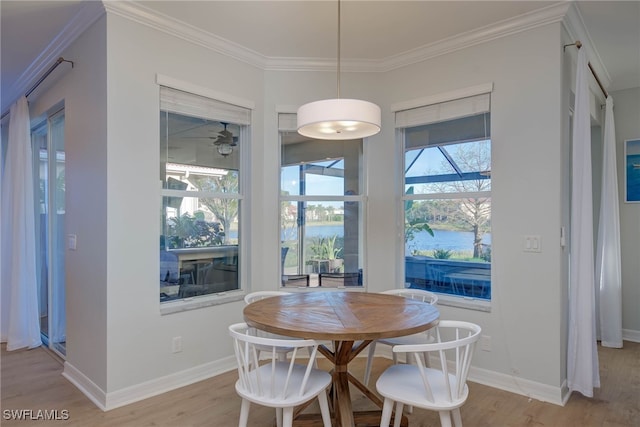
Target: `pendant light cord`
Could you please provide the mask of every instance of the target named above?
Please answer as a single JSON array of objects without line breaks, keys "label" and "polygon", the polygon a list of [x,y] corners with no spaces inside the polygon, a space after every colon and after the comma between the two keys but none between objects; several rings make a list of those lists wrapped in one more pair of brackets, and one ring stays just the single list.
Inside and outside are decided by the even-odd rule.
[{"label": "pendant light cord", "polygon": [[338,18],[337,23],[338,21],[337,54],[337,98],[340,99],[340,85],[341,63],[341,8],[341,4],[340,0],[338,0]]}]

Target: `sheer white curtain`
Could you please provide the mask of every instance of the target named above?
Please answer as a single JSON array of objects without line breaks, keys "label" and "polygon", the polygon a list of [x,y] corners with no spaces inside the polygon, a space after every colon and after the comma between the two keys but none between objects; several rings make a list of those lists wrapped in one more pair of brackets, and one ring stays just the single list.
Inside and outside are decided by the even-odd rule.
[{"label": "sheer white curtain", "polygon": [[27,347],[32,348],[41,345],[36,274],[36,268],[34,192],[32,167],[33,161],[30,134],[30,123],[27,99],[23,97],[11,106],[10,113],[8,145],[3,173],[1,201],[2,217],[2,228],[1,257],[2,262],[1,303],[1,336],[3,342],[7,342],[7,351]]},{"label": "sheer white curtain", "polygon": [[567,357],[567,382],[570,391],[577,391],[588,397],[593,397],[593,387],[599,387],[599,369],[596,338],[594,250],[593,236],[591,144],[588,75],[589,70],[585,49],[579,49],[578,56],[573,124],[572,159],[571,231],[570,256],[569,312],[568,352]]},{"label": "sheer white curtain", "polygon": [[603,346],[618,348],[623,347],[622,332],[621,261],[619,210],[619,197],[617,180],[615,128],[613,112],[613,97],[608,96],[606,103],[602,180],[602,190],[598,233],[596,267],[596,278],[599,289],[599,335]]}]

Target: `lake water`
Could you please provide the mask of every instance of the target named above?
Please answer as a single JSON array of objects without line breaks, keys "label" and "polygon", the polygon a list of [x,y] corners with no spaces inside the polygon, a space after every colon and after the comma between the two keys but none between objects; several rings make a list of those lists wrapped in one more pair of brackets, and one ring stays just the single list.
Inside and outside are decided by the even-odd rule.
[{"label": "lake water", "polygon": [[[465,250],[469,251],[473,249],[473,233],[469,232],[442,230],[434,230],[434,237],[424,231],[415,233],[414,241],[407,243],[407,253],[411,253],[411,248],[420,248],[420,250],[428,250],[439,249],[455,251],[461,251]],[[331,236],[335,235],[343,237],[343,227],[335,225],[312,225],[306,227],[306,233],[307,237]],[[491,234],[484,234],[482,241],[483,243],[489,245],[491,244]],[[285,238],[283,234],[282,238]]]},{"label": "lake water", "polygon": [[[440,249],[454,251],[469,251],[473,250],[473,245],[474,237],[473,232],[454,231],[446,230],[434,230],[434,237],[426,232],[422,232],[416,233],[413,241],[406,244],[406,250],[409,254],[411,247],[422,250],[429,250]],[[491,244],[491,234],[485,234],[482,239],[482,243],[489,245]]]}]

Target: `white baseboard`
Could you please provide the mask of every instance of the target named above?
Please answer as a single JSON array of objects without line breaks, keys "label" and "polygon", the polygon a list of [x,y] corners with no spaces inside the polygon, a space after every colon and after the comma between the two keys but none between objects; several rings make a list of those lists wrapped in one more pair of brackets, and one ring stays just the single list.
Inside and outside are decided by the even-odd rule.
[{"label": "white baseboard", "polygon": [[470,370],[468,380],[474,382],[513,393],[525,396],[529,398],[562,406],[565,404],[569,394],[565,387],[556,387],[529,380],[511,375],[474,367],[472,366]]},{"label": "white baseboard", "polygon": [[629,341],[633,342],[640,343],[640,331],[633,330],[627,329],[623,329],[622,333],[623,339]]},{"label": "white baseboard", "polygon": [[90,399],[97,406],[104,411],[107,411],[142,400],[182,387],[213,377],[237,368],[235,357],[231,356],[223,359],[201,365],[188,369],[112,392],[106,393],[78,370],[66,361],[63,375]]},{"label": "white baseboard", "polygon": [[83,373],[68,362],[65,361],[62,375],[74,385],[99,408],[104,411],[106,410],[106,393],[90,379],[83,374]]}]

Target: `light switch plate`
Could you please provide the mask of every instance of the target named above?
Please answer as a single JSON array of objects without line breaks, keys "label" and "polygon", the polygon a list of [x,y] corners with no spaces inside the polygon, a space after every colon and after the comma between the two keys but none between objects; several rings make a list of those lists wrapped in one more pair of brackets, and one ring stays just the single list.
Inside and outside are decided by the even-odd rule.
[{"label": "light switch plate", "polygon": [[74,234],[70,234],[67,236],[68,242],[68,249],[71,250],[75,251],[76,250],[77,242],[77,236]]},{"label": "light switch plate", "polygon": [[541,252],[541,237],[538,235],[524,235],[524,243],[523,252],[533,252],[537,253]]}]

